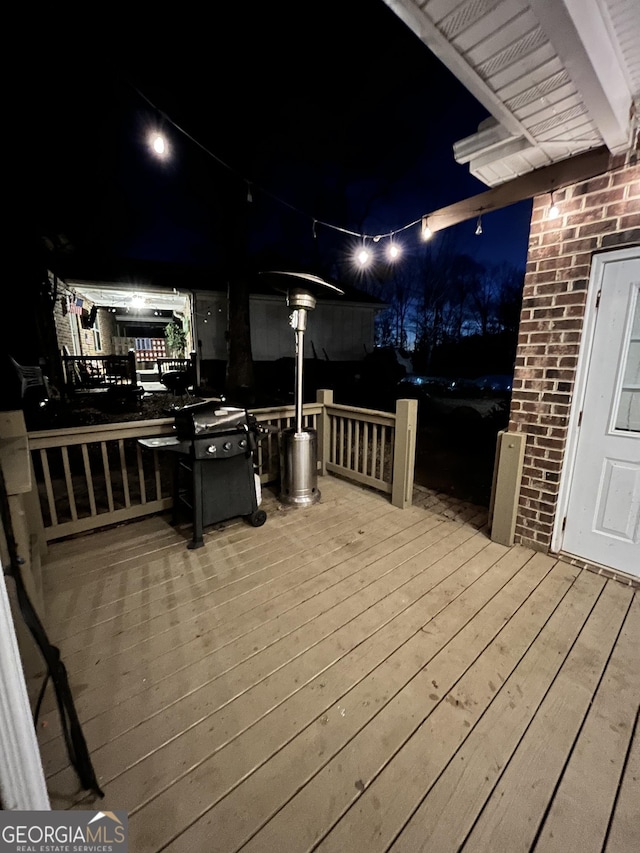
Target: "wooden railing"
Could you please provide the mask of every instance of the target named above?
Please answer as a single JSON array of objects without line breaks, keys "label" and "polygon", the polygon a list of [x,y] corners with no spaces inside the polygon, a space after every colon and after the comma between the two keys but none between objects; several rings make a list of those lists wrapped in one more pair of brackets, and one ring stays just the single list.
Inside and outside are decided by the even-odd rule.
[{"label": "wooden railing", "polygon": [[[28,433],[28,439],[34,476],[42,517],[41,523],[47,541],[167,510],[172,506],[172,478],[173,454],[142,448],[139,439],[173,434],[173,418]],[[411,504],[415,447],[416,401],[400,400],[395,414],[332,404],[332,391],[319,391],[319,402],[303,407],[303,426],[318,431],[318,471],[334,473],[390,494],[393,505],[403,507]],[[274,425],[278,431],[267,435],[259,442],[256,458],[262,484],[277,482],[280,470],[279,431],[295,426],[295,410],[293,406],[256,409],[252,411],[259,422]]]},{"label": "wooden railing", "polygon": [[137,384],[137,378],[135,353],[131,351],[126,355],[92,356],[61,355],[66,388],[68,392],[87,391],[98,388],[107,388],[115,386],[129,386],[135,388]]},{"label": "wooden railing", "polygon": [[156,451],[143,453],[137,439],[173,434],[173,418],[148,421],[28,433],[28,438],[35,483],[38,493],[46,540],[50,540],[166,510],[172,506],[171,465],[164,455]]}]

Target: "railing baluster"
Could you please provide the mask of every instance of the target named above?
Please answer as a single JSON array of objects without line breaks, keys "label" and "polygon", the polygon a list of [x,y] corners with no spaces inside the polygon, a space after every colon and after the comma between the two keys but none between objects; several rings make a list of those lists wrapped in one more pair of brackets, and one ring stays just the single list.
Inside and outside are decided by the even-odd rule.
[{"label": "railing baluster", "polygon": [[114,509],[113,491],[111,479],[111,475],[108,457],[107,446],[106,441],[101,441],[101,452],[105,477],[105,486],[107,495],[108,511],[113,513]]},{"label": "railing baluster", "polygon": [[48,503],[49,512],[52,526],[57,526],[58,520],[53,489],[48,460],[47,449],[44,448],[40,450],[40,455]]},{"label": "railing baluster", "polygon": [[352,454],[353,446],[352,438],[353,436],[353,422],[351,418],[347,422],[347,444],[346,453],[347,467],[353,468]]},{"label": "railing baluster", "polygon": [[356,421],[354,425],[355,436],[354,455],[354,470],[358,471],[362,471],[361,465],[360,452],[360,434],[362,425],[360,421]]},{"label": "railing baluster", "polygon": [[330,415],[329,419],[331,435],[331,448],[329,456],[329,462],[333,462],[334,466],[338,460],[338,420],[335,415]]},{"label": "railing baluster", "polygon": [[380,425],[376,424],[372,425],[372,438],[371,463],[371,476],[376,478],[377,474],[377,458],[378,436]]},{"label": "railing baluster", "polygon": [[121,467],[123,490],[124,500],[126,509],[131,506],[130,499],[128,476],[124,448],[124,440],[119,438],[118,442],[119,454]]},{"label": "railing baluster", "polygon": [[86,443],[81,445],[85,474],[87,485],[90,508],[90,515],[96,517],[97,513],[94,488],[88,452],[88,448]]},{"label": "railing baluster", "polygon": [[369,423],[365,421],[363,424],[362,437],[362,473],[366,475],[368,474],[369,466],[368,462],[369,444]]},{"label": "railing baluster", "polygon": [[76,521],[78,517],[72,479],[70,470],[68,449],[65,445],[62,449],[62,454],[64,473],[72,521]]},{"label": "railing baluster", "polygon": [[136,443],[136,452],[138,469],[138,473],[140,489],[140,499],[142,504],[147,504],[146,495],[146,487],[144,474],[144,470],[140,445]]},{"label": "railing baluster", "polygon": [[153,458],[155,479],[156,491],[156,500],[160,500],[162,496],[161,470],[159,460],[159,456],[158,452],[155,448],[153,451]]}]

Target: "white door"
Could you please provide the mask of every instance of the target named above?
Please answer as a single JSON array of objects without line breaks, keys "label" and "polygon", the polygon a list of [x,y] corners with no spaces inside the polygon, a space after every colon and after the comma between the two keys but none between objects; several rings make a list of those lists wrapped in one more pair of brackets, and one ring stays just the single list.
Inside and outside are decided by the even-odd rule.
[{"label": "white door", "polygon": [[595,257],[590,288],[596,298],[590,323],[585,323],[583,351],[581,356],[583,396],[580,413],[574,413],[577,437],[569,479],[567,507],[561,549],[568,553],[640,578],[640,249],[631,249]]}]

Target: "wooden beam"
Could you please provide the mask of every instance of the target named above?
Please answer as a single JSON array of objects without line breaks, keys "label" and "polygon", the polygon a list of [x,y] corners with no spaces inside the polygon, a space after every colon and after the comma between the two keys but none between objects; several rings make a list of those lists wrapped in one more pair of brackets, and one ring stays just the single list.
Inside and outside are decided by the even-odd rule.
[{"label": "wooden beam", "polygon": [[602,174],[608,170],[611,154],[605,146],[533,171],[479,194],[431,212],[422,219],[433,233],[487,213],[503,208],[520,201]]}]

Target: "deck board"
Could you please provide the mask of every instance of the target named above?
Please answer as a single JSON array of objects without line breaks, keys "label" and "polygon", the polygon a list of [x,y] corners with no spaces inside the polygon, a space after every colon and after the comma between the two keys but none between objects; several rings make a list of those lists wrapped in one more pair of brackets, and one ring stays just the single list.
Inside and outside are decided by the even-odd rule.
[{"label": "deck board", "polygon": [[[627,678],[628,661],[636,657],[640,648],[640,601],[636,600],[632,602],[605,671],[573,749],[540,834],[539,846],[546,851],[565,851],[575,845],[585,853],[602,850],[626,758],[629,748],[639,701],[638,686]],[[636,804],[636,845],[631,844],[632,838],[628,838],[629,850],[640,849],[640,791]],[[598,789],[591,784],[591,767],[600,767]],[[585,809],[578,821],[577,802]]]},{"label": "deck board", "polygon": [[[618,853],[637,847],[639,669],[637,665],[638,591],[543,554],[490,542],[478,508],[459,506],[453,514],[416,505],[404,511],[391,506],[387,497],[331,476],[321,479],[322,502],[305,509],[282,508],[266,489],[267,524],[258,529],[238,520],[205,532],[205,549],[187,551],[189,530],[172,528],[164,515],[52,544],[45,568],[49,631],[62,652],[92,760],[105,795],[99,808],[129,812],[130,848],[138,853],[315,851],[457,851],[605,849]],[[89,808],[95,800],[80,788],[66,755],[52,698],[47,697],[38,734],[53,808]]]},{"label": "deck board", "polygon": [[624,772],[619,789],[604,849],[606,853],[626,853],[626,851],[634,851],[640,849],[640,822],[638,818],[638,805],[640,798],[640,703],[637,710]]}]

